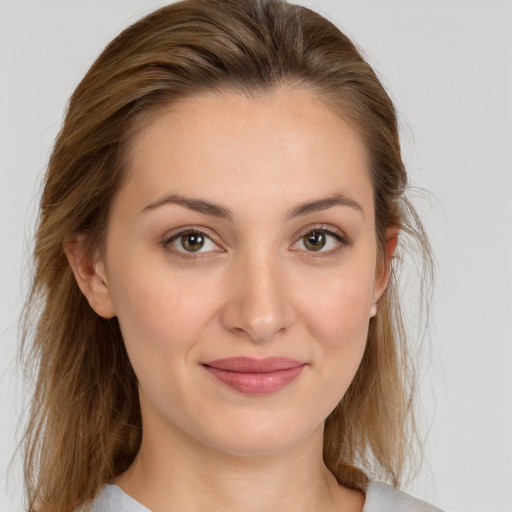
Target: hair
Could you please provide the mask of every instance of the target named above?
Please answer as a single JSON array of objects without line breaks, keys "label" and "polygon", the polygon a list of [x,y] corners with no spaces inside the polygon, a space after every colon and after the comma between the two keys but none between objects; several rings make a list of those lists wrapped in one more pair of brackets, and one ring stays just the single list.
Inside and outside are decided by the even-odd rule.
[{"label": "hair", "polygon": [[[63,250],[63,243],[77,232],[83,233],[91,250],[103,246],[111,201],[124,182],[131,139],[145,122],[174,103],[204,93],[229,92],[254,97],[283,87],[310,91],[359,130],[367,152],[375,204],[375,225],[380,265],[384,263],[387,227],[397,227],[418,241],[428,265],[431,250],[418,217],[406,196],[407,176],[401,155],[396,109],[378,78],[351,40],[332,23],[310,9],[280,0],[184,0],[157,10],[126,29],[111,42],[93,64],[72,95],[46,171],[34,252],[35,267],[32,286],[23,315],[22,354],[34,370],[35,386],[24,443],[26,488],[29,511],[71,511],[90,501],[105,483],[128,469],[141,444],[142,429],[136,377],[127,356],[117,318],[104,319],[94,312],[78,287]],[[377,477],[398,486],[406,468],[414,437],[413,374],[401,315],[397,286],[397,258],[393,259],[389,286],[380,300],[378,315],[371,320],[364,356],[352,384],[325,424],[323,457],[328,468],[343,486],[364,491],[369,480]]]}]

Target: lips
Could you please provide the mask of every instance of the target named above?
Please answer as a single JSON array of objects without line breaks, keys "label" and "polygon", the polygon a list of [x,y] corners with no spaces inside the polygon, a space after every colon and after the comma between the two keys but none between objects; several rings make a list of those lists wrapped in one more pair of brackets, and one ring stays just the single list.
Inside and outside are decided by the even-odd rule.
[{"label": "lips", "polygon": [[203,367],[211,374],[224,384],[233,389],[244,394],[261,395],[275,393],[293,381],[300,373],[306,364],[295,359],[280,357],[273,357],[262,359],[256,359],[245,357],[238,357],[215,360],[203,363]]}]

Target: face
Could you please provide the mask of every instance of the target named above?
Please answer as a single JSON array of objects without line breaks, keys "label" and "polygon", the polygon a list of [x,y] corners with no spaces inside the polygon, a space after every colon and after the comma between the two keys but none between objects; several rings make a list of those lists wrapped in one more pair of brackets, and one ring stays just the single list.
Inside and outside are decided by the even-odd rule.
[{"label": "face", "polygon": [[355,130],[307,91],[277,91],[263,99],[249,99],[233,94],[204,95],[179,103],[144,127],[136,137],[131,148],[129,176],[113,202],[103,258],[99,263],[112,313],[118,316],[129,357],[138,378],[144,429],[156,426],[171,433],[232,454],[277,453],[305,440],[315,432],[343,396],[355,374],[363,354],[372,306],[384,289],[384,279],[376,274],[376,243],[372,189],[362,142]]}]

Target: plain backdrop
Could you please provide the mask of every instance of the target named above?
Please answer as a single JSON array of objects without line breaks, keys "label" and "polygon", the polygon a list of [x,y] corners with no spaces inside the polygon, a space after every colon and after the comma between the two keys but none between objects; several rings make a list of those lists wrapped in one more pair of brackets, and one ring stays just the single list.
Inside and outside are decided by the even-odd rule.
[{"label": "plain backdrop", "polygon": [[[383,0],[379,1],[311,0],[306,4],[324,14],[354,38],[376,69],[396,103],[402,122],[404,154],[413,184],[429,191],[430,195],[415,194],[432,241],[438,265],[437,287],[432,311],[430,363],[420,377],[426,439],[426,464],[415,482],[406,490],[451,512],[512,512],[512,207],[512,121],[512,2],[508,0]],[[27,253],[36,215],[40,181],[69,96],[98,53],[122,28],[165,2],[154,0],[0,0],[0,495],[0,511],[22,511],[23,487],[18,457],[9,465],[21,428],[19,420],[22,400],[28,396],[14,364],[18,342],[17,323],[29,277]]]}]

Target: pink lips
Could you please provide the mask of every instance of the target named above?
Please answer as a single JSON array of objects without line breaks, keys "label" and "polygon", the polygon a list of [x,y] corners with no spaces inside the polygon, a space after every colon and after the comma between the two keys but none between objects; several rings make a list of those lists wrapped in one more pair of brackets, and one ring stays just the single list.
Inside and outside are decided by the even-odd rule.
[{"label": "pink lips", "polygon": [[295,379],[306,365],[294,359],[279,357],[271,357],[263,359],[256,359],[245,357],[237,357],[210,361],[203,364],[204,368],[223,383],[235,390],[246,394],[259,395],[271,394],[281,389]]}]

